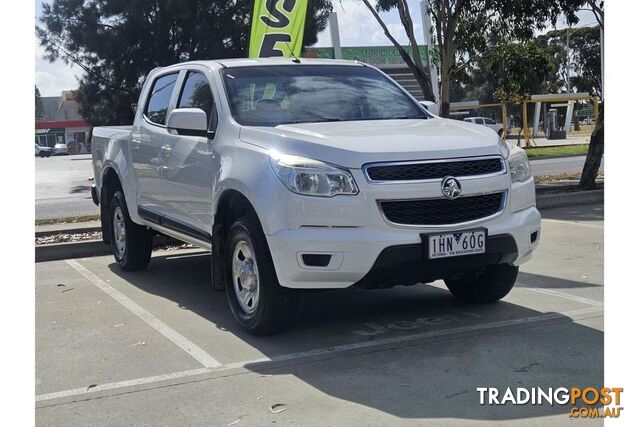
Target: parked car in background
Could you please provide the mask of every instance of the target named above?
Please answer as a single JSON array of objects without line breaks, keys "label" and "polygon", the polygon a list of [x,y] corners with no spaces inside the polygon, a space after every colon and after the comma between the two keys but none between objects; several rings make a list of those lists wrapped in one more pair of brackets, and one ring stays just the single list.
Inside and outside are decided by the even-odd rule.
[{"label": "parked car in background", "polygon": [[[465,122],[470,123],[481,125],[492,129],[501,135],[504,128],[503,124],[499,122],[494,121],[493,119],[482,117],[469,117],[464,119]],[[510,126],[507,126],[507,135],[510,131]]]},{"label": "parked car in background", "polygon": [[51,147],[41,146],[37,144],[35,144],[35,154],[36,156],[45,157],[49,157],[51,156],[53,151]]},{"label": "parked car in background", "polygon": [[53,154],[56,155],[69,155],[67,145],[63,143],[58,143],[57,145],[56,143],[53,149]]}]

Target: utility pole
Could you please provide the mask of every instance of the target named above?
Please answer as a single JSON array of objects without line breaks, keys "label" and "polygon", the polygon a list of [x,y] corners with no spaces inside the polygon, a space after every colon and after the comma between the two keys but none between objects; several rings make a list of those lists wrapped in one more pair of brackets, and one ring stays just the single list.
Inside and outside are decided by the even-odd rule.
[{"label": "utility pole", "polygon": [[570,54],[569,39],[569,35],[570,27],[571,26],[567,27],[566,38],[566,53],[567,55],[566,60],[567,64],[566,69],[566,81],[567,93],[571,93],[570,74]]},{"label": "utility pole", "polygon": [[342,59],[342,54],[338,23],[337,12],[333,11],[334,12],[330,12],[329,21],[329,26],[332,45],[334,52],[334,59]]}]

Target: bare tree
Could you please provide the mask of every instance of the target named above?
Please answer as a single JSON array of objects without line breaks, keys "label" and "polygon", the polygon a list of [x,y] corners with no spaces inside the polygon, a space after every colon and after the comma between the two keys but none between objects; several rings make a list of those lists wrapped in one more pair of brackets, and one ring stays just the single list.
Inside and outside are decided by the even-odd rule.
[{"label": "bare tree", "polygon": [[[530,39],[534,34],[535,29],[543,30],[549,23],[554,24],[563,11],[571,22],[577,22],[575,12],[585,0],[532,0],[520,2],[487,0],[426,0],[433,25],[437,52],[436,61],[440,68],[440,112],[443,117],[449,116],[451,82],[460,72],[471,66],[498,43]],[[397,48],[423,90],[430,86],[428,75],[419,59],[418,45],[413,34],[412,21],[406,0],[377,0],[374,7],[368,0],[362,0],[382,27],[386,35]],[[387,27],[379,15],[379,11],[388,11],[393,8],[397,9],[414,55],[413,62],[407,53],[391,35]],[[432,98],[425,94],[426,99]]]},{"label": "bare tree", "polygon": [[431,86],[430,77],[424,66],[416,39],[413,30],[413,23],[406,0],[397,0],[397,7],[402,25],[408,37],[413,57],[405,49],[393,36],[379,14],[377,9],[373,7],[368,0],[361,0],[366,5],[382,28],[386,36],[394,45],[416,79],[423,93],[425,100],[435,101],[433,88]]}]

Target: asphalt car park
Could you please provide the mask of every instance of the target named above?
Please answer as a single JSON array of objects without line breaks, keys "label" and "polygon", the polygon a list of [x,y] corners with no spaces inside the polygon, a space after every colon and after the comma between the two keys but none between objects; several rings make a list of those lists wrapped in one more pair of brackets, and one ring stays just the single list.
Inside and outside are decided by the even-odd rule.
[{"label": "asphalt car park", "polygon": [[603,208],[599,204],[543,211],[542,240],[533,260],[522,267],[515,289],[500,303],[482,306],[463,305],[450,295],[442,282],[383,290],[305,291],[291,328],[279,335],[264,337],[249,336],[237,326],[227,306],[226,296],[211,289],[208,254],[195,250],[156,252],[147,271],[128,273],[119,270],[110,256],[40,263],[36,265],[36,417],[39,425],[186,424],[247,425],[279,423],[320,424],[374,423],[378,424],[419,423],[456,424],[462,421],[514,422],[536,425],[553,425],[570,421],[568,407],[544,405],[496,406],[480,405],[477,387],[601,387],[603,382]]}]

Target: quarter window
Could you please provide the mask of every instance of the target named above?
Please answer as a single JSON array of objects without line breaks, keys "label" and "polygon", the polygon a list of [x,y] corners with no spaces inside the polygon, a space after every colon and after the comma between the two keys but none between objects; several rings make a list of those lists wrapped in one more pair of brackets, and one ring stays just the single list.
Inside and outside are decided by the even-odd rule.
[{"label": "quarter window", "polygon": [[211,89],[208,80],[202,73],[196,72],[189,72],[184,83],[178,104],[178,108],[198,108],[203,110],[207,115],[207,122],[211,124],[211,116],[214,106],[214,102]]},{"label": "quarter window", "polygon": [[177,73],[160,77],[155,81],[151,91],[145,112],[145,116],[151,121],[156,124],[165,125],[168,110],[171,98],[176,82],[178,75]]}]

